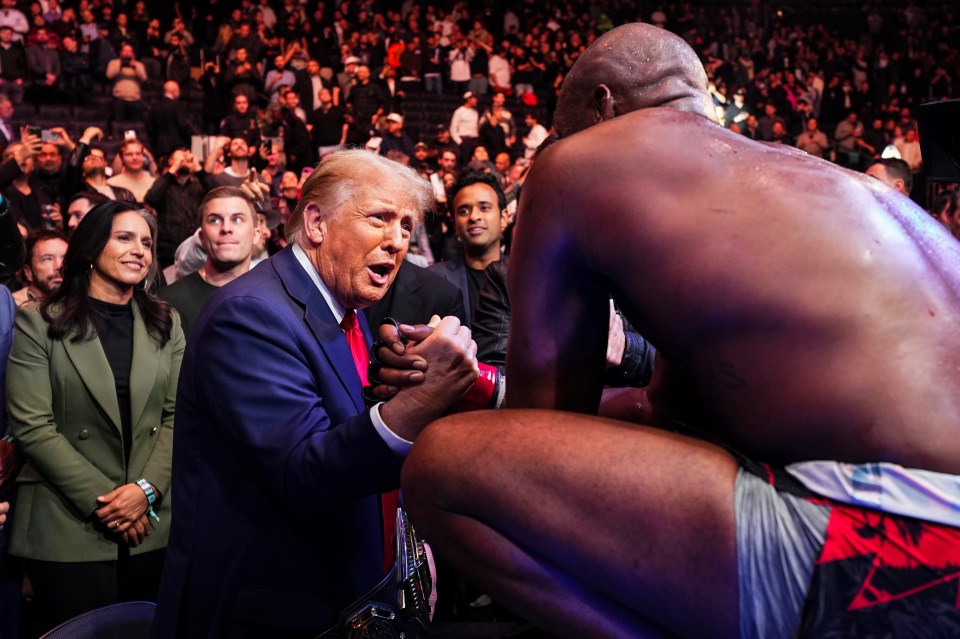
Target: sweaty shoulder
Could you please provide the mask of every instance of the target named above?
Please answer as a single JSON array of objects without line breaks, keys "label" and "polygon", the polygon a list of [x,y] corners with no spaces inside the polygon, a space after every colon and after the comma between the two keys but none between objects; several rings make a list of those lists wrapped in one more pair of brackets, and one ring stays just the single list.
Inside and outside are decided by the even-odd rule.
[{"label": "sweaty shoulder", "polygon": [[608,245],[611,236],[629,237],[636,243],[644,240],[637,236],[637,224],[671,227],[695,224],[688,211],[709,208],[709,202],[717,198],[712,185],[727,183],[729,172],[724,163],[717,160],[725,154],[732,155],[740,143],[736,136],[702,116],[666,108],[655,108],[632,112],[598,124],[557,142],[538,157],[523,191],[519,221],[520,228],[527,223],[541,227],[560,223],[579,244]]}]

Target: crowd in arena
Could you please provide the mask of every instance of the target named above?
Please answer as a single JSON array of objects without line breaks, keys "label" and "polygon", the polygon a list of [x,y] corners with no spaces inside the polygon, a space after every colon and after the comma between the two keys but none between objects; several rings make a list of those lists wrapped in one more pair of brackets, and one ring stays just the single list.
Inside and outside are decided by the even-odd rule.
[{"label": "crowd in arena", "polygon": [[[326,157],[348,148],[362,149],[415,169],[430,185],[437,205],[412,232],[407,260],[444,283],[447,309],[473,327],[484,361],[503,366],[506,339],[497,305],[505,303],[505,269],[520,191],[540,148],[551,141],[551,116],[565,74],[595,39],[620,24],[642,21],[676,32],[700,55],[719,124],[754,140],[787,145],[855,171],[868,172],[909,196],[960,238],[960,192],[927,180],[916,126],[919,105],[955,97],[960,84],[960,51],[950,42],[958,13],[949,3],[839,3],[832,7],[754,2],[466,2],[391,3],[372,0],[218,0],[165,3],[129,0],[0,0],[0,192],[26,249],[18,258],[0,257],[3,280],[18,307],[72,297],[60,288],[86,277],[63,262],[87,213],[120,202],[110,215],[132,220],[145,210],[159,277],[148,286],[178,311],[186,342],[208,296],[291,243],[286,229],[310,175]],[[27,511],[10,484],[0,487],[0,501],[14,504],[1,535],[0,638],[16,638],[21,597],[37,599],[24,633],[41,631],[107,600],[70,594],[71,582],[49,565],[70,561],[71,536],[26,541]],[[642,384],[650,379],[651,348],[611,310],[610,335],[618,344],[608,356],[609,384]],[[166,526],[147,540],[150,518],[124,520],[121,561],[163,551]],[[106,599],[157,598],[163,554],[132,564],[138,573]],[[168,313],[149,306],[140,309],[150,332],[158,326],[167,368],[182,348]],[[164,476],[130,481],[168,525],[162,497],[170,489],[169,463]],[[490,599],[461,583],[459,592],[439,604],[453,620]],[[99,519],[75,534],[101,534],[121,489],[103,491]],[[136,374],[115,364],[130,352],[108,349],[109,371],[132,386]],[[389,296],[367,313],[373,327],[402,303]],[[102,561],[101,549],[76,543],[80,562]],[[35,462],[26,483],[56,473]],[[162,400],[153,398],[159,421],[173,420]],[[228,226],[240,248],[216,244]],[[98,240],[88,232],[79,239],[92,251]],[[139,295],[145,280],[139,279],[123,295]],[[0,244],[15,255],[14,240],[5,237]],[[108,307],[105,327],[117,327]],[[430,315],[398,320],[426,323]],[[130,434],[129,414],[118,425]],[[28,378],[10,384],[25,391]],[[37,439],[32,454],[45,454]],[[19,404],[18,420],[30,411]],[[129,410],[130,393],[119,404]]]}]

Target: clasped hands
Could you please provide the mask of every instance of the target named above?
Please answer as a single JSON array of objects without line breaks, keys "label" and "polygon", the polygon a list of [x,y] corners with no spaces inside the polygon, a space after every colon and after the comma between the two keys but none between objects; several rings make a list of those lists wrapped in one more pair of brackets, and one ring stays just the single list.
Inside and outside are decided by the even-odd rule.
[{"label": "clasped hands", "polygon": [[104,528],[117,539],[132,546],[138,546],[150,532],[150,527],[146,513],[149,505],[147,498],[142,488],[136,482],[120,486],[107,494],[97,497],[98,507],[94,514]]},{"label": "clasped hands", "polygon": [[452,315],[442,319],[434,315],[429,324],[413,326],[386,322],[379,328],[379,341],[374,345],[376,362],[369,371],[372,384],[369,394],[386,402],[381,409],[381,415],[385,423],[398,435],[412,441],[424,427],[444,414],[449,407],[464,396],[476,380],[479,373],[476,344],[472,339],[470,330]]}]

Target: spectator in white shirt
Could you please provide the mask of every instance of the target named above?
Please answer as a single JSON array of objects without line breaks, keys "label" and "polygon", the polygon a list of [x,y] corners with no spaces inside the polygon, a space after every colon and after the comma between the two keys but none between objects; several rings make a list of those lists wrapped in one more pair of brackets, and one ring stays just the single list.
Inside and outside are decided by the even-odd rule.
[{"label": "spectator in white shirt", "polygon": [[545,127],[539,123],[539,116],[533,112],[529,112],[525,118],[525,122],[530,129],[529,133],[523,138],[524,150],[524,157],[528,159],[533,158],[538,148],[548,138],[548,132]]},{"label": "spectator in white shirt", "polygon": [[469,160],[477,143],[479,135],[479,113],[477,109],[478,98],[472,91],[468,91],[462,95],[464,103],[454,111],[449,128],[451,138],[460,148],[460,158],[463,163]]}]

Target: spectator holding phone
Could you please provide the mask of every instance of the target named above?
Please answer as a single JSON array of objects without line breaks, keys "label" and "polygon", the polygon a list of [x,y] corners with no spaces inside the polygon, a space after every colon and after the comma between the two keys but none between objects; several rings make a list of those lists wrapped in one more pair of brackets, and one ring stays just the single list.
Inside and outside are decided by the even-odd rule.
[{"label": "spectator holding phone", "polygon": [[116,121],[142,121],[144,117],[144,109],[142,99],[141,86],[147,79],[147,74],[143,64],[135,59],[133,45],[126,43],[120,47],[119,57],[111,60],[107,65],[106,74],[107,79],[113,81],[112,94],[113,98],[112,109],[112,119]]},{"label": "spectator holding phone", "polygon": [[196,229],[196,212],[206,192],[214,187],[199,161],[189,150],[177,149],[171,153],[167,161],[166,171],[156,180],[143,200],[156,211],[159,224],[158,239],[158,258],[161,269],[173,264],[174,253],[178,245]]},{"label": "spectator holding phone", "polygon": [[[204,167],[209,176],[210,185],[217,187],[222,186],[240,187],[251,178],[251,149],[243,137],[237,137],[219,146],[217,150],[208,157]],[[268,196],[264,198],[255,198],[256,212],[264,214],[270,221],[273,228],[280,217]],[[269,194],[271,190],[271,184],[258,175],[257,177],[265,193]],[[227,166],[222,172],[214,173],[215,164],[219,160]]]}]

